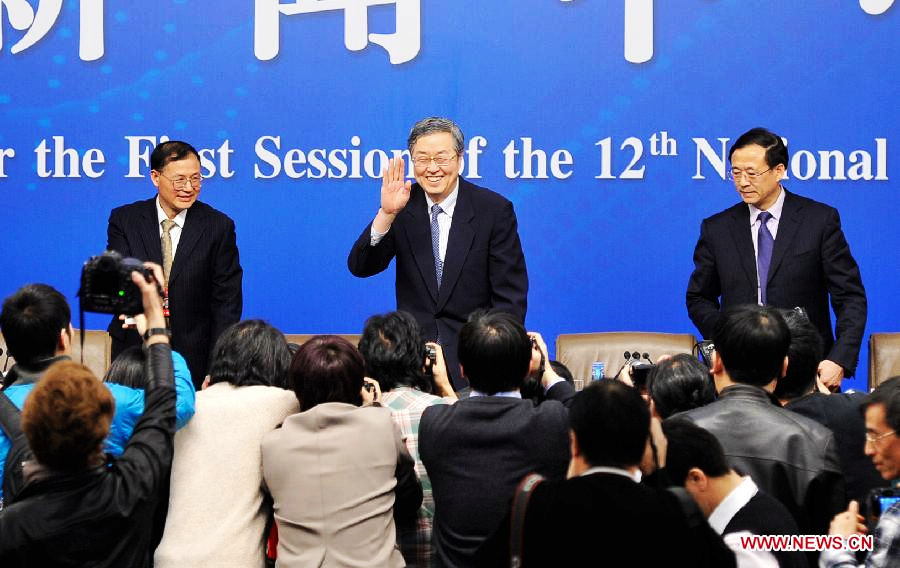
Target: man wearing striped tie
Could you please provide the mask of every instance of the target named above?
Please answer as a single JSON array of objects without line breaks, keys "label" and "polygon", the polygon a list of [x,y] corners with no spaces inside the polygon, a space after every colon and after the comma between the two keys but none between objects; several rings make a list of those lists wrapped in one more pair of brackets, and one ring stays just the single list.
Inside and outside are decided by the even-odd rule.
[{"label": "man wearing striped tie", "polygon": [[457,335],[470,313],[477,309],[493,309],[510,313],[524,323],[527,301],[528,279],[513,206],[508,200],[498,194],[462,179],[459,175],[462,168],[464,137],[459,127],[450,119],[431,117],[419,121],[409,133],[408,146],[416,183],[406,179],[404,159],[391,159],[383,174],[380,207],[374,219],[364,230],[350,252],[348,262],[350,272],[359,277],[367,277],[382,272],[396,256],[396,287],[397,309],[411,313],[421,325],[425,339],[441,343],[454,388],[459,391],[468,384],[460,375],[456,350]]},{"label": "man wearing striped tie", "polygon": [[[157,190],[157,196],[114,209],[109,218],[107,248],[128,256],[160,264],[163,268],[165,283],[164,311],[172,333],[172,347],[187,359],[194,384],[199,389],[207,372],[210,352],[217,338],[226,327],[240,320],[242,309],[242,270],[239,260],[234,223],[228,216],[197,200],[203,181],[199,153],[189,144],[177,140],[158,144],[150,156],[151,180]],[[128,346],[141,343],[137,333],[114,318],[109,327],[113,359]]]},{"label": "man wearing striped tie", "polygon": [[[721,311],[740,304],[756,304],[787,308],[801,307],[822,336],[826,355],[818,367],[819,380],[831,390],[839,390],[843,377],[854,375],[867,316],[867,301],[859,270],[842,231],[839,214],[834,208],[787,191],[781,183],[788,166],[788,151],[782,139],[766,129],[755,128],[738,137],[728,152],[731,165],[728,174],[743,202],[704,220],[694,254],[695,268],[690,278],[686,298],[689,316],[703,336],[710,338]],[[837,319],[832,333],[829,299]]]}]

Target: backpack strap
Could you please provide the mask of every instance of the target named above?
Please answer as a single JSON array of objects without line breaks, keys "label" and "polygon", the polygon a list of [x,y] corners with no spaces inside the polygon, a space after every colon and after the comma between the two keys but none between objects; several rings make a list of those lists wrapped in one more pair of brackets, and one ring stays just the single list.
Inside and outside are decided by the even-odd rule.
[{"label": "backpack strap", "polygon": [[30,457],[30,453],[24,433],[21,428],[21,412],[4,392],[0,391],[0,424],[10,443],[8,454],[5,459],[2,483],[3,494],[0,500],[0,510],[5,503],[9,503],[17,495],[24,483],[22,468],[22,462],[24,458]]},{"label": "backpack strap", "polygon": [[519,568],[522,564],[525,514],[533,491],[545,478],[538,473],[531,473],[521,480],[517,488],[512,503],[510,534],[510,568]]}]

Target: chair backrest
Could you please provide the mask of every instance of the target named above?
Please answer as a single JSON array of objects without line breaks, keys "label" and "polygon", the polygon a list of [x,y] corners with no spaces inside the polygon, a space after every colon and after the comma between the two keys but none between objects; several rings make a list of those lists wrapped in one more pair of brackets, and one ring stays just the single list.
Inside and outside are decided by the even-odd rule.
[{"label": "chair backrest", "polygon": [[[288,343],[294,343],[301,345],[316,335],[321,335],[319,334],[287,334],[286,332],[285,337]],[[329,334],[332,335],[336,335],[345,339],[355,346],[357,346],[361,337],[361,334]]]},{"label": "chair backrest", "polygon": [[[99,379],[104,376],[110,365],[111,345],[111,340],[107,330],[85,330],[84,353],[84,363]],[[80,332],[76,329],[72,340],[71,357],[74,362],[81,362]],[[0,358],[0,369],[2,369],[2,362],[6,360],[6,346],[5,341],[0,333],[0,346],[3,350],[3,354]],[[7,372],[15,363],[14,357],[9,357],[9,361],[6,367]]]},{"label": "chair backrest", "polygon": [[691,353],[696,342],[695,337],[691,334],[660,333],[652,332],[599,332],[595,333],[561,334],[557,337],[556,348],[556,358],[568,367],[575,378],[590,380],[592,363],[598,361],[605,362],[605,376],[614,376],[625,362],[624,351],[648,353],[654,363],[662,354]]},{"label": "chair backrest", "polygon": [[887,379],[900,374],[900,333],[872,333],[869,338],[868,371],[868,386],[870,390],[874,388]]}]

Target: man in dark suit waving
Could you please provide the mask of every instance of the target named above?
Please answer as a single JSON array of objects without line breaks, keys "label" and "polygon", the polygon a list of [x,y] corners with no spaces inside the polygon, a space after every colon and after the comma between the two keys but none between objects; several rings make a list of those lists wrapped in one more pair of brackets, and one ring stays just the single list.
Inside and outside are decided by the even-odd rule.
[{"label": "man in dark suit waving", "polygon": [[[109,219],[107,248],[138,259],[158,263],[163,267],[166,284],[165,309],[172,335],[173,348],[183,354],[188,363],[195,386],[199,388],[207,372],[210,351],[217,338],[226,327],[240,320],[242,309],[242,269],[239,262],[234,223],[228,216],[197,200],[203,182],[199,154],[192,146],[184,142],[170,141],[158,144],[150,156],[151,180],[158,190],[157,197],[113,209]],[[138,334],[114,318],[109,327],[113,358],[127,346],[141,343]]]},{"label": "man in dark suit waving", "polygon": [[459,178],[464,144],[463,135],[458,126],[448,119],[432,117],[420,121],[413,127],[408,139],[409,154],[414,165],[416,184],[405,179],[404,159],[391,159],[383,175],[380,208],[372,223],[362,232],[349,254],[348,267],[355,276],[368,277],[383,271],[396,256],[396,287],[397,309],[411,312],[422,328],[424,336],[441,344],[454,387],[458,390],[466,385],[460,377],[456,349],[457,335],[470,313],[477,309],[493,309],[511,313],[523,323],[526,311],[528,283],[525,261],[518,234],[516,217],[511,203],[500,195]]},{"label": "man in dark suit waving", "polygon": [[[790,193],[781,185],[788,163],[788,151],[781,138],[768,130],[755,128],[738,137],[729,152],[731,167],[729,173],[743,202],[704,220],[694,254],[695,267],[689,282],[686,297],[689,316],[704,337],[710,338],[721,310],[740,304],[756,304],[787,308],[802,307],[825,341],[825,358],[818,365],[818,377],[832,390],[839,389],[843,376],[852,376],[856,367],[867,315],[867,302],[859,270],[844,236],[837,210],[824,204]],[[836,325],[833,334],[829,309],[829,298],[836,317]]]}]

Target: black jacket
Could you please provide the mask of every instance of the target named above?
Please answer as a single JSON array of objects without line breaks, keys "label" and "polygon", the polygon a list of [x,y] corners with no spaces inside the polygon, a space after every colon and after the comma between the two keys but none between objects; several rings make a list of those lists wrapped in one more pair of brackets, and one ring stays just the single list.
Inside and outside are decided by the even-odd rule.
[{"label": "black jacket", "polygon": [[150,565],[150,529],[162,479],[168,473],[172,458],[175,423],[175,397],[171,350],[169,345],[152,345],[149,354],[150,377],[146,387],[145,409],[123,454],[117,459],[109,457],[106,465],[76,473],[49,472],[27,483],[16,501],[0,511],[0,566],[5,567],[141,567]]},{"label": "black jacket", "polygon": [[829,524],[834,515],[844,510],[847,503],[844,479],[840,465],[833,433],[819,423],[775,405],[762,388],[738,383],[723,389],[717,401],[706,406],[675,415],[669,419],[687,418],[715,435],[723,447],[730,465],[742,474],[750,475],[759,488],[783,503],[795,518],[803,534],[827,534]]},{"label": "black jacket", "polygon": [[[825,358],[842,366],[847,376],[854,375],[867,316],[867,301],[859,270],[842,231],[839,214],[835,208],[785,191],[784,204],[775,242],[766,285],[768,305],[784,308],[803,307],[825,342]],[[703,221],[693,257],[695,266],[687,287],[686,300],[689,317],[704,337],[711,337],[720,312],[739,304],[757,304],[757,272],[748,205],[740,203]],[[832,330],[829,302],[836,316],[836,327]]]},{"label": "black jacket", "polygon": [[[172,332],[172,347],[186,358],[196,390],[200,389],[206,375],[211,351],[220,334],[228,327],[242,319],[242,269],[240,265],[234,223],[228,216],[199,201],[193,204],[188,211],[171,269],[168,294],[170,310],[169,326]],[[163,264],[155,197],[113,209],[109,219],[107,248],[137,259]],[[124,330],[116,316],[107,327],[112,340],[111,355],[112,360],[127,347],[141,344],[140,336],[133,330]]]},{"label": "black jacket", "polygon": [[459,390],[467,385],[460,376],[457,355],[457,336],[470,313],[477,309],[490,309],[511,313],[523,322],[526,314],[528,283],[526,265],[518,233],[516,216],[511,202],[498,194],[459,178],[458,195],[449,234],[440,288],[437,282],[432,247],[430,221],[424,192],[418,183],[412,185],[408,204],[396,217],[389,231],[375,247],[371,246],[371,224],[365,228],[349,253],[348,266],[351,273],[359,277],[367,277],[383,272],[396,257],[396,293],[397,309],[410,312],[421,326],[425,338],[433,340],[439,337],[454,388]]}]

